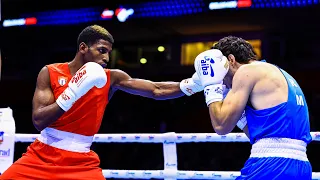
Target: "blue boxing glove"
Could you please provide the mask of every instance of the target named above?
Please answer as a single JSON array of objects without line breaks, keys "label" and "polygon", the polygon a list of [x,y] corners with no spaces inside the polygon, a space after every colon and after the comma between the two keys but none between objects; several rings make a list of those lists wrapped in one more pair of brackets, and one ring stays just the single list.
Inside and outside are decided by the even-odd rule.
[{"label": "blue boxing glove", "polygon": [[212,103],[217,101],[221,101],[223,98],[223,80],[229,69],[229,66],[227,58],[223,55],[221,51],[216,49],[210,49],[199,54],[196,58],[194,64],[196,72],[198,75],[200,79],[201,83],[204,88],[204,92],[206,100],[207,106]]}]

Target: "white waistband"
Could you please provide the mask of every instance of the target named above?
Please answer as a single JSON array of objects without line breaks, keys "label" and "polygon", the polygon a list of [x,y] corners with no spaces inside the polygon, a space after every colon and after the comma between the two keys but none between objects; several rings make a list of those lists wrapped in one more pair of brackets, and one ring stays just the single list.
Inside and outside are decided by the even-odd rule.
[{"label": "white waistband", "polygon": [[306,153],[306,148],[307,144],[304,141],[300,140],[285,138],[264,138],[259,140],[252,145],[251,153],[250,157],[262,158],[267,157],[280,157],[294,159],[304,161],[308,161],[308,159]]},{"label": "white waistband", "polygon": [[37,138],[39,141],[48,145],[61,149],[73,152],[82,152],[80,153],[88,152],[90,151],[90,147],[92,143],[93,139],[93,136],[86,136],[68,132],[62,131],[52,128],[45,128],[45,129],[41,131],[40,137]]}]

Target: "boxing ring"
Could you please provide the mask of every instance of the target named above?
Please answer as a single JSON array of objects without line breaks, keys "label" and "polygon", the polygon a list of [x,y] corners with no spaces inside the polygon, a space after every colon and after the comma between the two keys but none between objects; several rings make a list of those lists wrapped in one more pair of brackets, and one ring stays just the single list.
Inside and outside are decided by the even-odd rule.
[{"label": "boxing ring", "polygon": [[[157,134],[98,134],[94,136],[94,142],[99,143],[163,143],[164,166],[164,170],[103,170],[103,173],[106,178],[118,178],[131,179],[135,178],[144,179],[151,179],[149,178],[158,179],[172,180],[179,179],[234,179],[241,174],[240,172],[234,171],[181,171],[177,169],[177,157],[176,144],[179,143],[204,142],[249,142],[249,140],[244,133],[230,133],[226,135],[219,135],[215,133],[179,133],[169,132],[171,133]],[[24,142],[22,143],[32,142],[40,135],[38,134],[15,134],[15,142]],[[320,141],[320,132],[312,132],[312,141]],[[312,179],[320,179],[320,172],[313,172]]]}]

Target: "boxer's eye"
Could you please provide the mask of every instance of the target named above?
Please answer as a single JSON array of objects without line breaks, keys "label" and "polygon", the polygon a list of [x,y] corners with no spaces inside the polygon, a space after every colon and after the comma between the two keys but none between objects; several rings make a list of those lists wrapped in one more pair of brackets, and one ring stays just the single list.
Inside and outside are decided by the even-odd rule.
[{"label": "boxer's eye", "polygon": [[108,52],[109,51],[105,48],[99,48],[98,51],[102,54],[104,54]]}]

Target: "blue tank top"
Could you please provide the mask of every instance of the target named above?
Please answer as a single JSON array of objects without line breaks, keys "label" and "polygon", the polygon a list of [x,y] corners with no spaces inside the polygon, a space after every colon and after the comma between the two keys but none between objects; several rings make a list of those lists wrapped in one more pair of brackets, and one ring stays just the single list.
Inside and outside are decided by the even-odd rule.
[{"label": "blue tank top", "polygon": [[279,68],[283,74],[286,79],[288,86],[288,98],[287,102],[282,103],[276,106],[269,108],[260,110],[256,110],[251,107],[247,105],[245,109],[246,113],[247,123],[250,136],[250,143],[252,144],[256,141],[263,138],[277,137],[280,138],[289,138],[294,139],[301,140],[307,143],[307,144],[311,142],[312,138],[310,134],[310,128],[308,108],[304,95],[300,87],[294,78],[285,71]]}]

